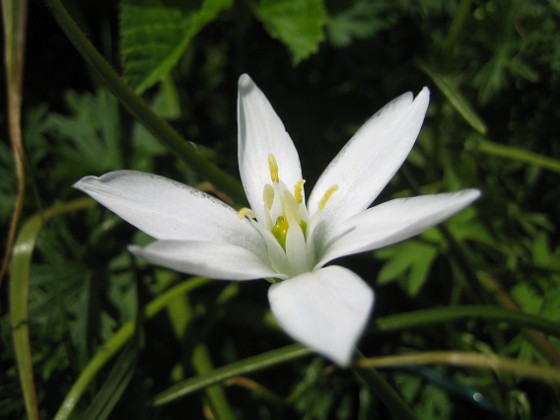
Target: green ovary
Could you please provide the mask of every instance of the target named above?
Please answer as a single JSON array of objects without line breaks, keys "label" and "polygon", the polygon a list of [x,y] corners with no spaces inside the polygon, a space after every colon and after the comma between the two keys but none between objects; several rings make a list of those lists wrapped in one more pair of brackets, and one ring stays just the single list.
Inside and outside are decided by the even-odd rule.
[{"label": "green ovary", "polygon": [[[273,235],[286,252],[286,239],[289,227],[288,220],[283,216],[279,216],[276,221],[275,225],[272,227],[271,231]],[[302,219],[299,223],[300,228],[301,228],[304,235],[306,234],[307,223]]]},{"label": "green ovary", "polygon": [[276,222],[271,231],[274,236],[280,244],[285,251],[286,244],[286,238],[289,227],[287,219],[283,216],[279,216],[276,221]]}]

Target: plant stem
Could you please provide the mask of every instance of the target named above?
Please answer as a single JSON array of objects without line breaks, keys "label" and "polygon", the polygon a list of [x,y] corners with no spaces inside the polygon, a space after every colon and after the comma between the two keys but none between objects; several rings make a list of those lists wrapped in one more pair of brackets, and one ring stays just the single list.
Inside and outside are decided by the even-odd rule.
[{"label": "plant stem", "polygon": [[190,165],[199,174],[206,177],[223,191],[232,197],[237,203],[245,203],[245,194],[238,180],[222,170],[203,156],[186,140],[163,119],[156,114],[122,79],[113,69],[85,36],[64,7],[61,0],[45,0],[59,25],[80,54],[96,72],[104,83],[131,114],[135,118],[165,146]]},{"label": "plant stem", "polygon": [[450,365],[460,367],[472,367],[482,369],[491,369],[497,372],[507,372],[518,376],[527,377],[544,381],[552,381],[560,383],[560,369],[549,366],[542,366],[513,359],[498,356],[494,354],[484,354],[467,352],[445,351],[434,351],[411,354],[405,354],[361,359],[356,362],[355,366],[361,368],[382,368],[401,367],[405,365]]}]

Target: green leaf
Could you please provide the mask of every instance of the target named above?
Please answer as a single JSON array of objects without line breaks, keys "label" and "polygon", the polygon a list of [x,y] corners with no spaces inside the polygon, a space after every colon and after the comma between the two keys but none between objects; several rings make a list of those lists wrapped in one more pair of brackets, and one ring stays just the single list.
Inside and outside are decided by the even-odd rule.
[{"label": "green leaf", "polygon": [[403,400],[401,396],[376,369],[371,368],[369,369],[353,369],[352,373],[361,383],[372,391],[383,403],[387,408],[391,414],[392,418],[396,418],[406,420],[413,420],[417,418],[407,404]]},{"label": "green leaf", "polygon": [[380,1],[372,2],[368,0],[358,0],[345,9],[333,16],[329,21],[327,27],[329,38],[332,44],[338,47],[346,47],[350,45],[354,39],[365,39],[374,36],[376,33],[389,27],[394,23],[395,17],[386,15],[387,11],[394,10],[392,1]]},{"label": "green leaf", "polygon": [[[123,154],[122,139],[123,135],[121,127],[119,110],[117,99],[106,90],[101,89],[95,94],[79,94],[71,90],[65,94],[65,102],[71,112],[70,116],[58,114],[51,114],[48,118],[48,124],[49,134],[56,139],[57,146],[55,153],[56,158],[52,175],[57,180],[65,182],[69,179],[77,179],[89,173],[100,173],[116,169],[122,168],[124,159]],[[80,165],[75,164],[80,161]]]},{"label": "green leaf", "polygon": [[125,78],[139,94],[166,77],[181,58],[189,46],[191,41],[205,26],[216,18],[220,12],[231,7],[233,0],[205,0],[201,2],[169,1],[159,0],[123,0],[121,12],[122,52],[124,60]]},{"label": "green leaf", "polygon": [[105,381],[103,385],[84,414],[82,419],[91,420],[101,420],[109,418],[113,409],[126,389],[135,371],[140,351],[139,340],[135,340],[129,343],[119,358],[116,362],[114,367]]},{"label": "green leaf", "polygon": [[387,262],[380,271],[377,280],[378,284],[385,284],[399,279],[404,276],[405,280],[404,284],[407,291],[411,296],[415,296],[426,281],[428,277],[429,270],[433,261],[438,253],[437,248],[432,245],[417,241],[410,241],[394,246],[382,253],[377,253],[377,257],[388,258]]},{"label": "green leaf", "polygon": [[470,104],[468,100],[464,97],[460,90],[449,81],[447,77],[439,73],[423,63],[418,63],[419,68],[426,73],[451,104],[469,125],[481,134],[485,134],[488,131],[485,123]]},{"label": "green leaf", "polygon": [[292,61],[296,65],[317,51],[319,45],[324,39],[324,27],[327,21],[327,15],[322,0],[253,0],[252,5],[255,13],[270,35],[279,40],[288,47],[292,55]]},{"label": "green leaf", "polygon": [[298,344],[293,344],[238,361],[186,380],[171,387],[155,396],[153,404],[156,406],[164,405],[190,394],[233,377],[259,371],[303,357],[308,356],[312,351]]},{"label": "green leaf", "polygon": [[[134,333],[134,325],[130,320],[122,326],[103,346],[82,371],[79,378],[75,382],[66,396],[54,418],[57,420],[67,420],[71,417],[75,408],[83,394],[101,369],[131,338]],[[195,277],[182,282],[168,290],[147,304],[144,310],[144,315],[146,319],[152,318],[167,306],[171,302],[182,295],[207,284],[209,280],[205,278]]]},{"label": "green leaf", "polygon": [[496,143],[477,136],[474,140],[469,147],[474,148],[485,154],[491,155],[524,163],[552,171],[560,173],[560,160],[539,154],[523,148]]},{"label": "green leaf", "polygon": [[90,199],[79,199],[47,210],[39,213],[30,218],[23,226],[19,234],[14,247],[13,259],[10,274],[10,324],[13,331],[13,341],[16,357],[16,361],[27,412],[29,418],[39,418],[33,374],[32,354],[29,333],[29,309],[28,302],[32,254],[35,248],[38,236],[42,229],[45,221],[55,216],[69,212],[79,211],[91,206],[94,202]]},{"label": "green leaf", "polygon": [[100,79],[119,100],[132,116],[152,133],[166,147],[191,166],[192,170],[204,175],[219,188],[235,200],[241,202],[245,202],[245,194],[238,180],[222,170],[197,151],[194,146],[186,141],[175,129],[159,116],[136,94],[130,88],[101,55],[82,32],[68,13],[61,0],[46,0],[49,8],[55,19],[79,53],[94,70]]}]

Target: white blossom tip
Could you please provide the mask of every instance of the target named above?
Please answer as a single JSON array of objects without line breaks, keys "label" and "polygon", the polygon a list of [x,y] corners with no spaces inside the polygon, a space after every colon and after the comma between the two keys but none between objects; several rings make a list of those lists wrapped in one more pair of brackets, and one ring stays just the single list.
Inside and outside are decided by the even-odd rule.
[{"label": "white blossom tip", "polygon": [[86,192],[87,188],[87,186],[93,182],[96,182],[100,180],[100,177],[89,175],[91,176],[86,176],[82,178],[73,184],[72,187],[81,191]]},{"label": "white blossom tip", "polygon": [[423,87],[423,89],[418,93],[414,99],[414,102],[419,104],[421,109],[423,109],[423,113],[427,109],[430,99],[430,91],[428,87]]},{"label": "white blossom tip", "polygon": [[243,74],[239,77],[238,86],[239,90],[242,91],[247,91],[253,88],[254,87],[254,83],[250,76],[247,74]]}]

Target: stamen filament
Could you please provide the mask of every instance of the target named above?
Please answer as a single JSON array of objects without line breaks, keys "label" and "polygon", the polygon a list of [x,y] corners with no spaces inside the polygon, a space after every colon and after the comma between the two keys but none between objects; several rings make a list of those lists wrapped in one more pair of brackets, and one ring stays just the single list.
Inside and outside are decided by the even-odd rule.
[{"label": "stamen filament", "polygon": [[295,184],[294,189],[294,195],[295,199],[298,204],[303,202],[303,185],[305,184],[305,180],[301,179]]},{"label": "stamen filament", "polygon": [[272,182],[277,183],[279,183],[279,174],[278,165],[276,160],[273,154],[269,154],[268,157],[268,161],[270,174]]},{"label": "stamen filament", "polygon": [[327,190],[322,198],[319,203],[319,208],[320,210],[324,210],[328,201],[333,194],[338,190],[338,185],[333,185]]},{"label": "stamen filament", "polygon": [[269,184],[265,184],[264,188],[263,189],[263,200],[265,204],[269,211],[271,209],[274,201],[274,194],[275,196],[274,188]]},{"label": "stamen filament", "polygon": [[239,219],[242,219],[246,217],[250,219],[256,220],[258,218],[257,217],[254,211],[249,208],[245,207],[243,208],[241,208],[238,213]]}]

